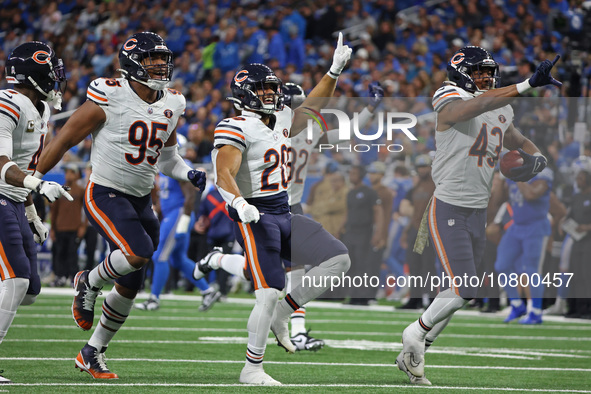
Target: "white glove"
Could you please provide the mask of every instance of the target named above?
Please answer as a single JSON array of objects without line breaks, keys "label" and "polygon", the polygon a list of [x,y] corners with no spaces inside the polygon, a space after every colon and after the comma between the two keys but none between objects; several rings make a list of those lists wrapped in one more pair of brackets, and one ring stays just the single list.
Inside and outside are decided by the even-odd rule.
[{"label": "white glove", "polygon": [[43,223],[37,214],[34,204],[25,207],[25,211],[29,225],[33,233],[34,237],[34,241],[38,244],[42,244],[47,238],[48,234],[48,230]]},{"label": "white glove", "polygon": [[333,57],[333,62],[330,68],[328,75],[336,79],[341,73],[350,58],[352,53],[352,49],[346,45],[343,45],[343,37],[342,33],[339,33],[337,44]]},{"label": "white glove", "polygon": [[66,191],[70,189],[56,182],[50,181],[43,181],[33,176],[27,175],[24,180],[23,183],[26,188],[39,192],[43,196],[51,203],[55,201],[63,195],[70,201],[74,201],[73,200],[72,196]]},{"label": "white glove", "polygon": [[189,215],[183,214],[182,214],[179,219],[177,223],[176,230],[176,234],[186,234],[189,230],[189,226],[191,221],[191,217]]},{"label": "white glove", "polygon": [[243,223],[258,222],[260,218],[260,214],[257,208],[249,203],[242,197],[236,197],[232,202],[231,206],[236,210],[238,214],[240,219]]}]

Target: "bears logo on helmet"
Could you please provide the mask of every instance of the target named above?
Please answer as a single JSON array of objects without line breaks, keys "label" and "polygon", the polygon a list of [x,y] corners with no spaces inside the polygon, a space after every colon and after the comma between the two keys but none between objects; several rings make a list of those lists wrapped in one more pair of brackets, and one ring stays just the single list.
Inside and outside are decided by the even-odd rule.
[{"label": "bears logo on helmet", "polygon": [[[241,68],[235,75],[231,83],[232,97],[228,97],[227,99],[234,102],[236,108],[242,110],[248,110],[267,114],[271,114],[282,109],[283,105],[282,82],[268,66],[256,63],[252,63]],[[273,89],[273,103],[266,103],[264,98],[270,94],[264,94],[265,89]]]}]

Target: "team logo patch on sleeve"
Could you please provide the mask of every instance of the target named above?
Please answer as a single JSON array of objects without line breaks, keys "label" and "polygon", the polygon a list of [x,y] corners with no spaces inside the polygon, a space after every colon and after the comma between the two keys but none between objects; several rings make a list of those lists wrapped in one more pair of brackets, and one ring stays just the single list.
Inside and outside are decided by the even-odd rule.
[{"label": "team logo patch on sleeve", "polygon": [[287,128],[284,128],[283,130],[283,134],[285,138],[288,138],[289,136],[289,132]]},{"label": "team logo patch on sleeve", "polygon": [[500,114],[498,117],[498,118],[501,123],[505,123],[506,121],[506,117],[504,115]]},{"label": "team logo patch on sleeve", "polygon": [[172,118],[173,114],[173,111],[169,109],[165,110],[164,113],[165,117],[169,119]]}]

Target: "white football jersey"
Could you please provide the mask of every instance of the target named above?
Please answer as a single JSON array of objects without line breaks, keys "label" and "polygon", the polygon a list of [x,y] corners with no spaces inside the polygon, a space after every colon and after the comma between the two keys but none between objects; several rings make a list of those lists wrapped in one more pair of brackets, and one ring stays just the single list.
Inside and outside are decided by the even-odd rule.
[{"label": "white football jersey", "polygon": [[106,115],[106,121],[103,126],[92,134],[93,140],[91,155],[92,172],[90,180],[100,185],[113,188],[124,193],[139,197],[149,194],[154,184],[155,175],[159,172],[157,162],[162,148],[176,126],[179,118],[185,112],[186,100],[181,93],[171,89],[164,89],[159,100],[150,104],[140,99],[130,86],[128,80],[122,78],[114,79],[100,78],[91,82],[87,91],[87,98],[101,106]]},{"label": "white football jersey", "polygon": [[307,130],[304,130],[291,139],[291,171],[292,175],[289,190],[289,206],[301,203],[304,191],[305,181],[307,175],[311,153],[314,151],[322,135],[322,131],[318,125],[314,124],[311,139],[308,138]]},{"label": "white football jersey", "polygon": [[[38,160],[44,145],[44,140],[47,133],[47,125],[50,115],[49,105],[44,101],[40,101],[44,107],[42,116],[28,97],[14,90],[9,89],[0,91],[0,155],[7,155],[25,174],[32,174],[36,168]],[[30,190],[23,187],[17,187],[0,180],[0,194],[5,196],[17,202],[24,202]]]},{"label": "white football jersey", "polygon": [[214,166],[214,173],[217,174],[216,165],[218,149],[225,145],[234,146],[242,152],[242,162],[235,179],[242,196],[248,198],[270,196],[287,190],[292,171],[289,159],[291,147],[289,132],[291,126],[292,112],[286,105],[283,110],[275,112],[276,121],[272,130],[260,120],[260,116],[254,112],[244,111],[241,116],[222,120],[216,127],[214,137],[214,150],[211,155]]},{"label": "white football jersey", "polygon": [[[503,135],[513,120],[513,108],[509,105],[498,109],[486,112],[467,121],[456,123],[446,131],[436,131],[436,152],[432,167],[432,176],[436,186],[434,197],[453,205],[471,208],[487,208],[490,195],[494,169],[503,145]],[[462,89],[452,85],[445,85],[434,93],[432,104],[436,112],[440,112],[443,107],[452,101],[460,99],[466,100],[473,99],[474,95]]]}]

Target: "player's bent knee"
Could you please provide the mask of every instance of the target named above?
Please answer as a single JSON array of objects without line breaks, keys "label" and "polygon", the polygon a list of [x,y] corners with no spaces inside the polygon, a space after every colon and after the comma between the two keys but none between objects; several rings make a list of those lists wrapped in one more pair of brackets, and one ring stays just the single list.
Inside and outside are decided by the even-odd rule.
[{"label": "player's bent knee", "polygon": [[21,305],[31,305],[36,301],[37,295],[30,294],[26,294],[23,299],[21,303]]},{"label": "player's bent knee", "polygon": [[127,260],[130,265],[137,269],[141,268],[148,263],[150,259],[146,257],[139,256],[135,255],[137,256],[125,256]]}]

